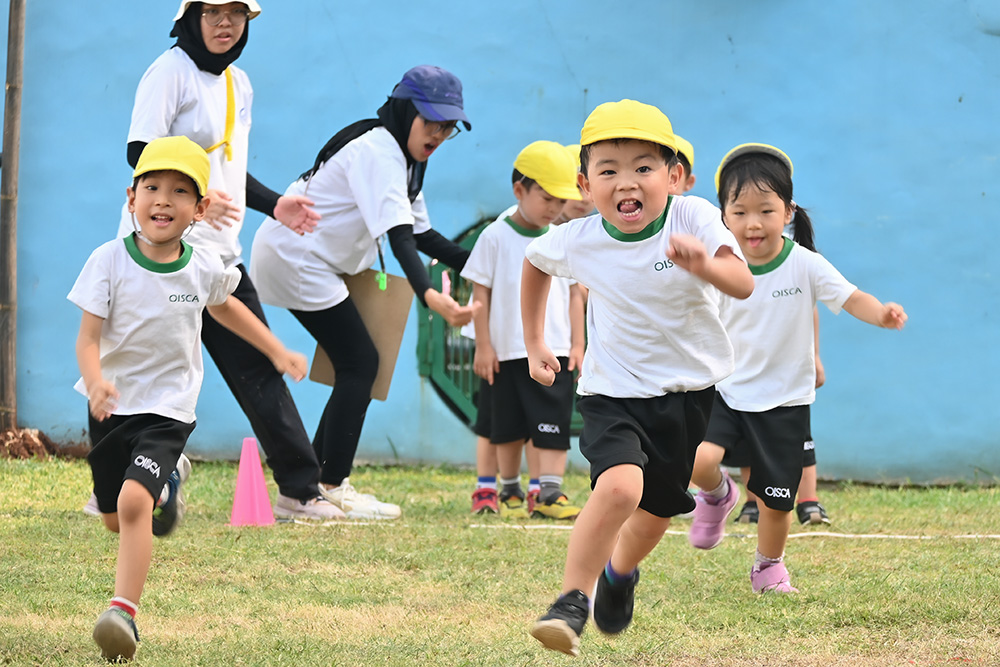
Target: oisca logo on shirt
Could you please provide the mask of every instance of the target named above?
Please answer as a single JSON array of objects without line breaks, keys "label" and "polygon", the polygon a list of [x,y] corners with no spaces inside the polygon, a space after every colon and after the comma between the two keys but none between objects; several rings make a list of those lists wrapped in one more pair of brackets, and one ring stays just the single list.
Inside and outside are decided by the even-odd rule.
[{"label": "oisca logo on shirt", "polygon": [[169,302],[199,302],[198,295],[194,294],[173,294],[169,296]]}]

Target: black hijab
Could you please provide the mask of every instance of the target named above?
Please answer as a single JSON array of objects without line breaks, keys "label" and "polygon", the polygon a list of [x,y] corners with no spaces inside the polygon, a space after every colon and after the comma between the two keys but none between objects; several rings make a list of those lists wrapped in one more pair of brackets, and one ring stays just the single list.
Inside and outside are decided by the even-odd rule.
[{"label": "black hijab", "polygon": [[407,146],[410,130],[418,112],[411,100],[390,97],[377,112],[377,118],[358,121],[344,128],[334,135],[321,149],[312,167],[299,177],[303,180],[309,180],[324,163],[350,142],[376,127],[384,126],[396,140],[403,152],[407,166],[407,186],[409,199],[412,203],[420,192],[428,161],[418,162],[412,157]]},{"label": "black hijab", "polygon": [[170,33],[170,37],[176,37],[177,41],[174,46],[180,48],[192,59],[199,69],[210,72],[216,75],[221,75],[229,65],[233,63],[240,55],[247,42],[250,20],[244,24],[243,33],[239,40],[226,52],[222,54],[213,54],[206,48],[202,34],[201,25],[203,2],[192,2],[188,7],[182,17],[176,21]]}]

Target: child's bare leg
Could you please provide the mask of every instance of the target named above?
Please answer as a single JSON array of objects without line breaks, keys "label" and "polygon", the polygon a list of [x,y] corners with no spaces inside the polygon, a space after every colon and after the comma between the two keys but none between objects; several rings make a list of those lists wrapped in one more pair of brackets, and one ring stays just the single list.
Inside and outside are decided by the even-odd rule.
[{"label": "child's bare leg", "polygon": [[698,447],[692,473],[691,481],[704,490],[716,489],[722,482],[723,476],[719,467],[726,451],[718,445],[706,441],[701,443]]},{"label": "child's bare leg", "polygon": [[639,466],[623,464],[611,468],[601,474],[591,495],[577,519],[570,538],[564,575],[562,592],[566,593],[576,589],[589,593],[615,548],[622,527],[634,513],[641,498],[643,486],[643,474]]},{"label": "child's bare leg", "polygon": [[477,475],[480,477],[495,477],[498,471],[497,452],[497,448],[491,444],[489,438],[481,436],[477,436],[476,443],[476,453]]},{"label": "child's bare leg", "polygon": [[506,479],[512,479],[520,476],[521,466],[521,455],[524,443],[523,441],[516,441],[490,445],[495,449],[498,466],[501,478]]},{"label": "child's bare leg", "polygon": [[618,542],[611,556],[610,561],[613,570],[618,573],[625,574],[632,572],[647,555],[657,546],[670,523],[670,518],[664,518],[658,517],[640,508],[636,510],[623,526],[620,533]]},{"label": "child's bare leg", "polygon": [[746,502],[757,502],[758,498],[756,496],[747,486],[750,478],[751,471],[750,467],[740,467],[741,477],[746,493]]},{"label": "child's bare leg", "polygon": [[119,549],[115,585],[115,597],[121,597],[138,604],[149,571],[152,549],[152,514],[154,507],[154,501],[148,490],[138,482],[131,480],[125,480],[119,497],[117,518],[120,528]]},{"label": "child's bare leg", "polygon": [[758,549],[761,555],[771,559],[781,558],[784,553],[793,514],[789,511],[782,511],[769,508],[761,502],[759,506]]},{"label": "child's bare leg", "polygon": [[814,500],[818,499],[818,492],[817,469],[815,464],[811,466],[804,467],[801,478],[797,497],[801,500]]},{"label": "child's bare leg", "polygon": [[557,474],[561,475],[565,465],[565,460],[563,463],[563,468],[559,468],[559,472],[552,472],[551,468],[546,466],[543,462],[543,452],[547,450],[541,450],[535,447],[531,439],[525,444],[525,457],[529,474],[529,478],[533,480],[538,480],[542,474]]}]

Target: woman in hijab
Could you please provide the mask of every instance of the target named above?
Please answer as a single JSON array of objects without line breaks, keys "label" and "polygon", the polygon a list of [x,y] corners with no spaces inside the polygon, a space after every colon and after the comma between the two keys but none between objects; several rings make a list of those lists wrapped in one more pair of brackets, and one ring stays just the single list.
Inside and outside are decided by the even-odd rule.
[{"label": "woman in hijab", "polygon": [[[158,137],[184,135],[207,150],[211,164],[208,197],[211,201],[204,223],[193,226],[185,240],[193,246],[216,253],[227,267],[237,266],[242,277],[234,295],[266,323],[256,290],[243,265],[238,236],[247,206],[271,216],[298,234],[311,231],[319,217],[308,198],[293,194],[281,196],[262,185],[247,172],[248,138],[251,122],[252,89],[247,75],[233,64],[247,44],[250,21],[262,12],[256,0],[241,2],[181,1],[170,36],[177,42],[153,62],[139,82],[127,142],[127,159],[134,168],[145,145]],[[325,520],[343,517],[343,513],[318,493],[319,465],[287,385],[267,358],[205,313],[202,340],[251,424],[280,490],[273,511],[278,518]],[[118,237],[134,233],[134,225],[127,211],[123,211]]]},{"label": "woman in hijab", "polygon": [[289,309],[330,357],[337,380],[312,442],[321,463],[320,489],[324,496],[344,511],[350,519],[388,519],[400,516],[399,506],[356,491],[349,479],[378,365],[378,353],[351,298],[343,276],[357,274],[379,261],[382,272],[382,238],[387,237],[395,256],[420,301],[454,325],[460,326],[472,320],[473,306],[460,306],[455,300],[432,287],[418,250],[460,271],[469,253],[431,228],[421,188],[429,157],[447,140],[460,133],[459,122],[468,130],[472,128],[463,110],[462,87],[457,77],[442,68],[424,65],[408,70],[374,118],[356,122],[337,133],[320,151],[312,167],[287,188],[286,195],[310,195],[321,217],[313,235],[304,238],[291,232],[274,219],[267,219],[257,231],[253,244],[251,274],[265,303]]}]

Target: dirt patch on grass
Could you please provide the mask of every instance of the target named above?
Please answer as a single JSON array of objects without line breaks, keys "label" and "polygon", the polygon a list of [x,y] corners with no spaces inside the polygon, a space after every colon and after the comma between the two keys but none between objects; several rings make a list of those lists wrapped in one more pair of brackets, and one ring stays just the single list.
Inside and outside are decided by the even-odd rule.
[{"label": "dirt patch on grass", "polygon": [[82,444],[58,445],[38,429],[9,429],[0,432],[0,458],[16,459],[43,458],[50,456],[57,456],[63,458],[85,458],[90,448]]}]

